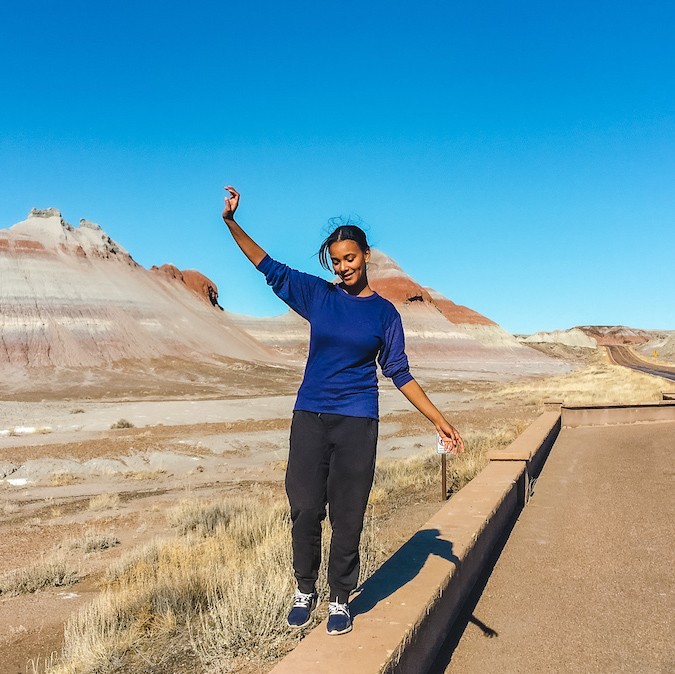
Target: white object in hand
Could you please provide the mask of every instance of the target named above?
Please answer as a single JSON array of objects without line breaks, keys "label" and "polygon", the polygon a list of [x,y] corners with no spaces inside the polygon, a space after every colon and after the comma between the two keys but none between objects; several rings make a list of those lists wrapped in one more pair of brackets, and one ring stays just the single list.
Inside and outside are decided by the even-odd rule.
[{"label": "white object in hand", "polygon": [[439,433],[437,431],[436,435],[437,445],[437,454],[444,454],[454,456],[452,442],[448,442],[447,448],[445,444]]}]

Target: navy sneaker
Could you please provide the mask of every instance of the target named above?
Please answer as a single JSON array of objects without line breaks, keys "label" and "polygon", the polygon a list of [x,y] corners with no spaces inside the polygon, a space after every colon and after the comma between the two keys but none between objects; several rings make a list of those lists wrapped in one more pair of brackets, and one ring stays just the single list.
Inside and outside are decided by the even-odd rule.
[{"label": "navy sneaker", "polygon": [[330,635],[339,635],[352,631],[352,620],[347,602],[343,604],[337,601],[329,602],[329,615],[327,625],[327,633]]},{"label": "navy sneaker", "polygon": [[309,623],[311,619],[311,615],[318,603],[318,596],[316,592],[307,594],[296,590],[293,600],[293,606],[287,618],[288,625],[295,628],[303,627]]}]

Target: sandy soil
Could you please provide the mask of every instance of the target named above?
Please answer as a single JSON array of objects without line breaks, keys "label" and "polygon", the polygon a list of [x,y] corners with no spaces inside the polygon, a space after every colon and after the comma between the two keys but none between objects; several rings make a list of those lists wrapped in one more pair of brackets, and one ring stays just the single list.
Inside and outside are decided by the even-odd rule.
[{"label": "sandy soil", "polygon": [[[0,599],[0,674],[13,674],[30,671],[28,660],[47,657],[62,646],[63,626],[69,615],[95,595],[98,580],[111,560],[156,536],[174,536],[166,520],[166,511],[188,495],[214,499],[226,493],[269,492],[282,495],[289,426],[294,397],[288,391],[293,379],[290,374],[272,386],[268,378],[264,390],[245,382],[256,395],[216,398],[214,389],[199,397],[199,387],[178,401],[173,389],[163,398],[156,393],[131,399],[87,399],[76,386],[36,401],[23,396],[0,403],[0,429],[14,433],[0,436],[0,574],[27,565],[60,544],[82,579],[69,587],[44,590],[34,594]],[[508,377],[503,374],[453,378],[435,370],[417,374],[435,402],[461,430],[493,428],[534,417],[539,410],[514,403],[475,401],[474,396]],[[382,383],[379,457],[403,457],[433,445],[434,435],[429,425],[390,384]],[[438,488],[396,505],[383,524],[384,534],[393,548],[402,542],[438,508]],[[88,554],[68,549],[68,542],[89,531],[106,532],[120,540],[113,548]],[[91,509],[91,500],[99,494],[112,494],[112,508]],[[133,428],[110,429],[121,418],[133,423]],[[23,434],[30,428],[49,430],[41,433]]]}]

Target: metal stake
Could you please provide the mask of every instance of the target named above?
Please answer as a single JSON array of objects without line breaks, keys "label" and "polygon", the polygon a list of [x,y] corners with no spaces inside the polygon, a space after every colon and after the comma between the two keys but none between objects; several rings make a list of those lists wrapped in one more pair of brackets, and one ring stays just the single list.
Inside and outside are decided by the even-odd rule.
[{"label": "metal stake", "polygon": [[447,501],[447,483],[446,468],[447,464],[446,457],[445,453],[441,455],[442,483],[442,501]]}]

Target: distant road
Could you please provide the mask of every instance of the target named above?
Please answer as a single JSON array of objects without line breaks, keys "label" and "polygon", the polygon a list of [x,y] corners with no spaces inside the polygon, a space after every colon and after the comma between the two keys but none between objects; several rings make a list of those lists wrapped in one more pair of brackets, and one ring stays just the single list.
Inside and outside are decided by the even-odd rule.
[{"label": "distant road", "polygon": [[606,346],[609,356],[615,363],[638,371],[657,376],[670,380],[675,381],[675,367],[671,367],[653,364],[640,359],[626,346]]}]

